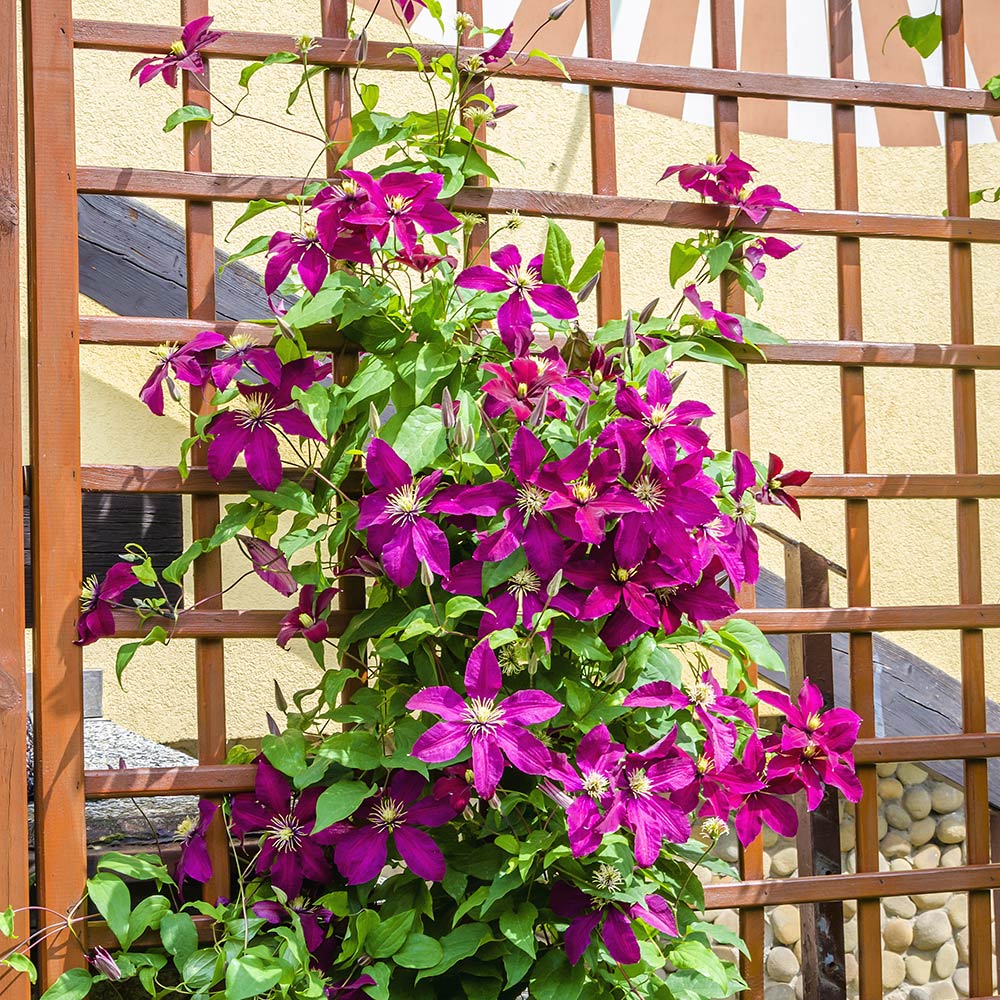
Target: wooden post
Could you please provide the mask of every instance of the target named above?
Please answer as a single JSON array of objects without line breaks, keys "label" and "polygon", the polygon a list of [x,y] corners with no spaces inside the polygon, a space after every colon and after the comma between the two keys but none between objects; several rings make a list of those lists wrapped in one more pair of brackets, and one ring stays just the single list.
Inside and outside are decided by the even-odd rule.
[{"label": "wooden post", "polygon": [[[0,518],[0,578],[7,582],[0,590],[0,814],[6,818],[5,850],[0,851],[0,906],[23,909],[29,902],[27,826],[26,745],[26,712],[24,626],[23,554],[21,528],[22,508],[19,262],[18,231],[18,132],[16,8],[14,0],[6,0],[0,10],[0,91],[6,98],[0,105],[0,277],[5,291],[0,303],[0,354],[5,359],[0,369]],[[0,997],[4,1000],[29,1000],[30,985],[26,977],[0,966]],[[29,932],[28,912],[23,911],[15,923],[15,933],[23,940]],[[12,942],[0,942],[0,949]]]},{"label": "wooden post", "polygon": [[[841,1000],[846,994],[843,917],[841,901],[800,904],[803,995],[814,1000]],[[841,873],[839,796],[835,789],[828,787],[818,809],[808,810],[803,792],[797,796],[796,808],[799,815],[799,829],[796,841],[799,877]],[[809,633],[788,636],[789,690],[794,700],[806,678],[822,692],[825,705],[831,708],[834,702],[833,648],[830,634]],[[828,562],[804,544],[785,544],[786,607],[830,607]]]}]

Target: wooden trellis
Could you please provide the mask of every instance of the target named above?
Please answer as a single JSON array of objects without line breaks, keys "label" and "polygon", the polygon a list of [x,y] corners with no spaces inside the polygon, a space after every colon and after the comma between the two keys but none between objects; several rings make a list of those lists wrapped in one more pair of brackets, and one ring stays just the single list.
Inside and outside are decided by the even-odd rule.
[{"label": "wooden trellis", "polygon": [[[752,589],[740,593],[741,614],[770,634],[850,633],[852,705],[864,720],[857,756],[865,796],[857,808],[857,873],[764,880],[760,841],[742,854],[744,882],[705,888],[709,908],[739,907],[752,958],[744,966],[751,998],[763,997],[764,906],[858,899],[860,1000],[881,997],[880,896],[961,891],[969,895],[970,994],[978,998],[993,994],[991,889],[1000,888],[1000,865],[991,865],[986,757],[1000,755],[1000,733],[986,733],[983,628],[1000,628],[1000,606],[982,604],[978,500],[1000,498],[1000,475],[978,474],[975,371],[1000,369],[1000,347],[974,343],[971,262],[974,243],[1000,243],[1000,221],[969,218],[967,114],[998,115],[998,104],[979,89],[966,89],[962,0],[942,0],[945,87],[855,81],[853,75],[852,0],[829,0],[831,79],[736,71],[735,0],[711,0],[714,69],[615,61],[610,50],[611,0],[577,0],[586,9],[588,56],[565,60],[571,78],[590,89],[593,195],[476,187],[458,196],[461,210],[591,221],[609,246],[597,303],[601,321],[621,315],[618,224],[694,229],[723,227],[729,214],[717,206],[617,196],[613,86],[714,95],[717,153],[739,151],[739,99],[797,100],[832,106],[836,211],[772,212],[755,230],[828,236],[836,241],[840,340],[792,343],[767,349],[769,363],[834,366],[841,374],[844,472],[816,474],[799,495],[844,501],[848,568],[848,608],[755,610]],[[182,482],[174,469],[80,465],[79,345],[159,345],[211,327],[230,334],[239,324],[215,322],[213,203],[284,195],[295,178],[213,174],[207,125],[186,124],[184,171],[125,169],[75,163],[73,49],[166,53],[177,32],[170,27],[73,20],[70,0],[24,0],[28,175],[29,333],[34,590],[38,903],[65,912],[79,897],[86,871],[85,798],[222,793],[252,787],[252,768],[225,767],[224,646],[226,638],[274,637],[281,612],[232,610],[209,604],[185,616],[176,635],[196,639],[200,765],[188,769],[83,771],[81,653],[73,643],[81,556],[80,491],[93,490],[189,493],[194,538],[210,534],[219,517],[219,496],[246,490],[249,478],[240,470],[218,486],[202,467]],[[76,204],[80,192],[179,199],[186,205],[189,320],[79,315]],[[876,763],[929,760],[965,760],[968,865],[934,870],[879,872]],[[871,606],[868,502],[885,499],[946,498],[956,500],[960,604],[923,607]],[[961,634],[964,733],[940,737],[876,739],[872,632],[953,629]],[[929,109],[945,113],[947,217],[859,212],[855,107]],[[947,368],[953,379],[955,469],[932,475],[879,475],[867,473],[865,366]],[[934,240],[949,244],[951,340],[948,344],[875,344],[862,341],[860,242],[870,237]],[[1,510],[6,528],[0,571],[7,580],[17,572],[21,481],[16,369],[17,329],[17,241],[9,206],[16,203],[14,2],[5,0],[0,18],[0,271],[6,292],[0,301]],[[27,891],[21,770],[24,700],[18,587],[0,595],[0,796],[12,838],[0,858],[0,901],[25,902]],[[326,116],[334,138],[345,139],[350,125],[348,71],[357,63],[358,43],[346,40],[348,0],[321,0],[323,34],[309,59],[327,67]],[[726,444],[749,451],[751,427],[747,379],[725,371]],[[212,59],[259,59],[288,45],[286,36],[230,31],[207,51]],[[64,932],[40,948],[42,986],[82,959],[78,944]],[[193,585],[199,599],[221,589],[219,554],[196,562]],[[389,57],[390,44],[369,42],[366,63],[378,70],[412,70],[407,60]],[[533,60],[510,74],[550,86],[562,80],[555,67]],[[360,589],[346,590],[331,629],[341,631],[364,598]],[[27,998],[27,982],[0,974],[0,996]],[[208,0],[182,0],[178,14],[183,22],[208,13]],[[732,284],[724,289],[723,308],[743,312],[742,292]],[[214,843],[218,887],[226,881],[223,842]],[[83,935],[88,946],[107,940],[96,926]],[[459,6],[481,20],[480,0],[466,0]],[[202,89],[189,87],[184,103],[206,101]],[[133,619],[121,619],[120,635],[138,635]],[[346,358],[337,376],[349,377],[354,359]]]}]

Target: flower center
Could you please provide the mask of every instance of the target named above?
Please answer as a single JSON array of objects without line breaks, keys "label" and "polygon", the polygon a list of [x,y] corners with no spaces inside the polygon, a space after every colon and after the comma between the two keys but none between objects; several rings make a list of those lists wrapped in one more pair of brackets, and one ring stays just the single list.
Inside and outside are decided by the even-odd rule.
[{"label": "flower center", "polygon": [[401,195],[392,195],[387,198],[386,203],[388,212],[390,216],[396,216],[404,214],[410,208],[411,200]]},{"label": "flower center", "polygon": [[530,483],[518,490],[515,501],[518,508],[526,515],[534,515],[539,513],[543,510],[548,499],[548,494],[540,488]]},{"label": "flower center", "polygon": [[273,399],[268,395],[261,393],[251,393],[243,398],[243,407],[245,412],[237,418],[239,423],[245,428],[256,428],[268,425],[277,409]]},{"label": "flower center", "polygon": [[646,421],[652,428],[662,428],[668,421],[670,412],[669,407],[659,404],[652,407]]},{"label": "flower center", "polygon": [[176,837],[182,840],[187,840],[190,835],[194,833],[197,825],[193,817],[189,816],[184,818],[178,826],[176,832]]},{"label": "flower center", "polygon": [[347,198],[355,198],[359,192],[360,188],[357,182],[353,179],[347,178],[340,184],[340,189]]},{"label": "flower center", "polygon": [[508,593],[520,600],[527,595],[539,593],[541,586],[540,578],[529,568],[525,568],[514,574],[508,582]]},{"label": "flower center", "polygon": [[419,497],[417,485],[414,481],[399,488],[387,498],[387,506],[390,512],[390,520],[398,524],[412,524],[421,514],[426,504],[425,500]]},{"label": "flower center", "polygon": [[97,574],[89,576],[85,581],[81,593],[80,603],[81,609],[85,612],[91,610],[97,601],[99,587]]},{"label": "flower center", "polygon": [[702,755],[697,759],[696,768],[699,774],[704,775],[711,771],[714,766],[714,762],[710,759]]},{"label": "flower center", "polygon": [[303,838],[301,825],[293,815],[277,817],[268,825],[267,830],[275,844],[277,852],[293,852],[297,850]]},{"label": "flower center", "polygon": [[661,604],[666,605],[670,603],[677,593],[680,588],[668,585],[668,587],[663,587],[655,588],[654,592],[657,599]]},{"label": "flower center", "polygon": [[517,644],[508,644],[497,651],[497,655],[502,674],[506,676],[512,676],[520,673],[524,670],[526,665],[519,654],[517,648]]},{"label": "flower center", "polygon": [[637,571],[636,567],[629,569],[616,566],[612,571],[611,577],[614,582],[624,584],[634,577]]},{"label": "flower center", "polygon": [[717,840],[728,832],[728,826],[723,820],[717,817],[709,817],[703,822],[702,827],[703,832],[713,841]]},{"label": "flower center", "polygon": [[508,276],[520,292],[528,292],[537,288],[540,283],[539,279],[535,272],[526,265],[520,266],[507,272]]},{"label": "flower center", "polygon": [[390,833],[406,823],[406,810],[404,805],[391,797],[385,797],[376,805],[371,818],[371,822],[377,829]]},{"label": "flower center", "polygon": [[811,741],[810,741],[803,750],[803,756],[808,759],[816,757],[820,752],[820,747]]},{"label": "flower center", "polygon": [[649,797],[652,790],[652,783],[645,770],[640,768],[629,773],[627,780],[630,791],[636,796],[642,798]]},{"label": "flower center", "polygon": [[585,775],[582,784],[583,790],[590,798],[599,799],[606,795],[610,789],[610,781],[605,775],[591,771]]},{"label": "flower center", "polygon": [[597,487],[590,483],[585,477],[572,484],[572,493],[575,499],[581,503],[586,503],[592,500],[596,497],[598,492]]},{"label": "flower center", "polygon": [[715,692],[711,685],[702,681],[698,681],[694,686],[691,693],[691,698],[694,703],[702,705],[711,705],[715,699]]},{"label": "flower center", "polygon": [[813,713],[806,719],[806,728],[811,731],[818,730],[822,724],[822,720],[819,713]]},{"label": "flower center", "polygon": [[186,54],[186,50],[183,41],[179,40],[175,40],[170,47],[170,54],[179,57]]},{"label": "flower center", "polygon": [[171,360],[180,347],[179,343],[167,343],[155,348],[151,352],[154,357],[158,359],[158,363],[162,364]]},{"label": "flower center", "polygon": [[298,620],[301,627],[307,629],[316,623],[311,615],[303,612],[299,614]]},{"label": "flower center", "polygon": [[529,390],[528,384],[524,382],[517,383],[517,394],[519,398],[523,399],[527,397]]},{"label": "flower center", "polygon": [[473,698],[466,707],[466,720],[470,736],[483,735],[491,735],[502,725],[503,711],[490,699]]},{"label": "flower center", "polygon": [[608,863],[604,863],[599,865],[594,874],[592,880],[594,885],[601,890],[611,892],[616,892],[623,888],[625,884],[625,878],[618,869]]},{"label": "flower center", "polygon": [[252,335],[245,333],[235,333],[229,339],[229,345],[235,354],[257,345],[255,339]]},{"label": "flower center", "polygon": [[633,488],[634,495],[651,511],[659,510],[663,505],[665,497],[665,489],[648,475],[644,475],[637,480]]}]

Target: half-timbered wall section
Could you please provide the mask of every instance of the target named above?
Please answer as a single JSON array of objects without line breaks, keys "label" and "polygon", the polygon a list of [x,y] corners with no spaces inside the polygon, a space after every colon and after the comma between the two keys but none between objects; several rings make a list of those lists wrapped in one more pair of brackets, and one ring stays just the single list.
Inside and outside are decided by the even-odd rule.
[{"label": "half-timbered wall section", "polygon": [[[1000,105],[965,78],[963,0],[944,0],[944,86],[854,81],[851,0],[828,0],[831,76],[824,79],[737,70],[736,0],[710,0],[713,68],[614,61],[610,44],[611,0],[577,0],[571,17],[586,19],[587,55],[565,60],[572,81],[588,88],[593,194],[474,186],[456,199],[461,210],[552,217],[590,222],[609,247],[598,297],[599,320],[620,316],[619,226],[716,228],[727,222],[722,208],[694,203],[618,196],[614,87],[628,87],[631,95],[700,93],[713,96],[717,153],[740,150],[742,102],[797,101],[832,109],[836,210],[774,211],[755,229],[825,237],[835,242],[839,313],[838,341],[797,340],[768,349],[768,364],[828,366],[840,373],[843,469],[820,468],[800,494],[844,516],[848,575],[847,607],[755,609],[752,589],[740,593],[741,614],[771,634],[850,634],[851,703],[864,720],[857,756],[865,794],[856,811],[856,873],[765,879],[759,843],[742,855],[744,882],[706,887],[709,908],[739,907],[751,957],[744,967],[751,997],[763,997],[764,907],[857,899],[861,1000],[882,996],[880,897],[946,892],[969,894],[970,995],[993,994],[991,890],[1000,887],[1000,865],[991,864],[986,757],[1000,756],[1000,733],[986,733],[983,629],[1000,628],[1000,606],[982,603],[979,502],[1000,497],[1000,475],[979,473],[976,419],[976,371],[1000,369],[1000,347],[977,345],[972,324],[972,256],[975,243],[1000,243],[1000,221],[969,218],[967,114],[997,116]],[[81,344],[158,345],[213,327],[230,334],[239,324],[217,319],[213,204],[286,194],[296,179],[214,173],[208,125],[185,125],[183,170],[123,168],[75,162],[74,48],[141,53],[166,52],[177,32],[171,27],[73,19],[71,0],[24,0],[31,436],[34,690],[37,734],[37,893],[48,914],[66,910],[79,897],[86,871],[84,799],[225,792],[252,787],[252,768],[225,767],[225,650],[228,637],[274,637],[281,612],[226,608],[220,599],[186,615],[177,635],[197,642],[199,766],[187,769],[83,771],[80,651],[73,643],[81,558],[81,490],[189,494],[194,537],[211,533],[222,496],[247,489],[248,477],[238,470],[220,486],[200,467],[183,482],[173,469],[80,465],[79,357]],[[188,320],[79,315],[76,199],[80,193],[180,200],[185,204]],[[879,761],[964,760],[968,830],[966,866],[922,871],[879,871],[876,770]],[[957,522],[958,603],[932,606],[871,606],[869,500],[954,499]],[[953,630],[961,637],[964,732],[946,736],[876,737],[873,632]],[[934,368],[950,373],[953,390],[954,467],[917,475],[867,472],[865,373],[868,366]],[[942,111],[945,119],[946,170],[925,182],[939,185],[947,214],[920,216],[859,211],[856,107]],[[871,343],[862,330],[862,247],[870,238],[940,241],[948,247],[950,339],[943,343]],[[19,451],[16,398],[16,246],[11,223],[15,193],[13,0],[3,0],[0,20],[0,271],[6,292],[0,298],[1,516],[6,517],[0,574],[9,580],[20,560],[20,474],[9,462]],[[26,890],[19,770],[23,765],[19,587],[0,593],[0,804],[14,837],[0,854],[0,900],[24,901]],[[343,139],[350,125],[348,71],[358,62],[358,42],[346,39],[349,0],[319,0],[324,34],[309,58],[327,67],[326,116],[334,138]],[[729,445],[747,450],[754,434],[747,377],[725,371],[725,435]],[[239,32],[239,24],[224,24],[227,34],[208,50],[209,60],[258,59],[289,45],[286,35]],[[78,944],[62,933],[46,941],[40,953],[43,987],[81,957]],[[556,68],[532,59],[510,73],[541,88],[562,83]],[[196,563],[194,589],[199,599],[220,590],[221,565],[209,558]],[[366,59],[375,70],[406,71],[411,63],[388,55],[392,45],[370,41]],[[364,595],[347,589],[332,628],[343,628]],[[208,0],[182,0],[175,14],[182,22],[208,13]],[[0,995],[23,998],[27,987],[0,976]],[[742,292],[727,285],[723,308],[743,312]],[[224,844],[215,842],[216,879],[225,881]],[[480,20],[480,0],[460,0],[460,6]],[[204,90],[189,88],[184,103],[207,102]],[[354,359],[343,356],[338,375],[348,378]],[[99,926],[86,932],[88,945],[103,940]],[[135,634],[135,623],[122,619],[122,635]],[[747,354],[750,381],[760,359]]]}]

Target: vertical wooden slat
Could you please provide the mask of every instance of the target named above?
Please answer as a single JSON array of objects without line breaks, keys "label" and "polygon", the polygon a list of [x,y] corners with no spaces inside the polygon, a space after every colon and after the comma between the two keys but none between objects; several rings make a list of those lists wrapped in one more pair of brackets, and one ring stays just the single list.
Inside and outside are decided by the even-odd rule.
[{"label": "vertical wooden slat", "polygon": [[[859,367],[844,367],[841,372],[841,400],[844,468],[847,473],[867,472],[867,451],[864,370]],[[835,201],[837,209],[858,210],[858,177],[855,111],[852,107],[836,105],[832,109]],[[871,599],[869,518],[867,500],[846,500],[845,508],[849,605],[868,605]],[[863,339],[859,239],[848,237],[837,238],[838,329],[841,340]],[[860,1000],[875,1000],[882,995],[880,911],[879,900],[861,900],[858,905],[859,971]],[[861,736],[875,737],[875,712],[872,634],[855,633],[849,639],[852,708],[861,716]],[[865,793],[856,808],[857,835],[856,864],[857,872],[879,872],[879,846],[875,765],[859,766],[858,772]],[[852,0],[829,0],[831,76],[853,78]]]},{"label": "vertical wooden slat", "polygon": [[[224,761],[227,751],[224,640],[213,638],[195,640],[195,660],[197,703],[198,759],[203,764],[216,764]],[[216,319],[214,211],[210,201],[188,201],[185,207],[187,306],[189,318],[212,321]],[[196,559],[192,573],[194,597],[207,610],[221,608],[222,574],[221,549]],[[209,831],[209,848],[213,863],[213,877],[205,887],[205,898],[210,901],[229,894],[229,860],[227,837],[222,823],[213,823]],[[212,172],[210,124],[206,123],[186,123],[184,127],[184,170]],[[220,505],[218,496],[194,495],[191,501],[192,538],[210,537],[219,521]],[[185,105],[211,106],[208,94],[209,67],[197,81],[188,73],[183,74],[183,98]],[[181,0],[181,19],[185,23],[209,13],[207,0]],[[210,412],[211,388],[206,393],[194,387],[191,392],[191,409],[195,415]],[[191,463],[201,465],[206,463],[206,447],[197,442],[191,453]]]},{"label": "vertical wooden slat", "polygon": [[[801,957],[803,996],[820,1000],[843,1000],[846,994],[845,951],[842,903],[836,901],[801,905]],[[800,826],[796,838],[799,877],[841,873],[839,793],[828,787],[818,808],[810,810],[803,792],[795,797]],[[822,692],[825,706],[832,707],[834,703],[834,670],[832,637],[828,634],[788,635],[789,691],[796,698],[806,678]],[[785,547],[785,591],[787,607],[830,607],[829,563],[806,545],[788,543]]]},{"label": "vertical wooden slat", "polygon": [[[595,194],[617,195],[617,164],[613,89],[608,87],[591,87],[589,92],[592,174],[592,189]],[[606,222],[596,222],[595,227],[595,240],[605,240],[605,254],[602,269],[602,276],[597,288],[598,323],[622,317],[621,279],[618,225]],[[612,25],[611,0],[586,0],[588,53],[591,58],[612,59]]]},{"label": "vertical wooden slat", "polygon": [[[473,263],[484,263],[489,252],[489,222],[485,221],[474,226],[466,241],[466,249],[465,262],[467,266]],[[457,7],[458,13],[467,14],[478,28],[483,26],[483,9],[482,0],[458,0]],[[473,35],[471,30],[463,34],[462,45],[486,44],[482,35]],[[482,79],[477,77],[475,84],[469,88],[468,96],[482,92]],[[482,187],[488,186],[488,177],[477,177],[472,181],[471,186]],[[481,125],[476,131],[477,140],[486,141],[486,129]],[[485,149],[480,148],[478,151],[485,162],[488,155]],[[518,41],[515,36],[514,44],[516,49]]]},{"label": "vertical wooden slat", "polygon": [[[978,472],[978,454],[975,371],[958,369],[952,373],[955,467],[958,474]],[[987,731],[983,632],[979,630],[963,630],[961,637],[961,665],[963,730],[974,734]],[[990,861],[989,798],[987,760],[976,759],[965,761],[967,852],[968,864],[982,864]],[[961,602],[978,603],[982,600],[981,548],[979,502],[974,499],[957,500],[957,525],[959,596]],[[949,245],[951,340],[958,345],[974,343],[972,267],[972,245],[958,242]],[[990,922],[991,912],[989,891],[969,892],[969,953],[970,995],[983,996],[993,992]],[[967,119],[963,114],[946,114],[945,123],[947,206],[950,217],[969,216],[969,175]],[[965,87],[965,50],[962,0],[944,0],[942,10],[944,85]]]},{"label": "vertical wooden slat", "polygon": [[[0,93],[6,96],[0,107],[0,279],[5,291],[0,303],[0,435],[0,558],[0,652],[0,814],[6,821],[4,850],[0,851],[0,905],[22,911],[29,902],[26,771],[26,677],[24,635],[25,616],[23,574],[22,476],[19,261],[18,220],[18,157],[17,14],[15,0],[5,0],[0,9]],[[26,977],[0,966],[0,997],[4,1000],[29,1000],[31,987]],[[29,933],[28,914],[24,910],[15,921],[15,936],[24,940]]]},{"label": "vertical wooden slat", "polygon": [[[727,367],[723,373],[724,409],[726,448],[748,453],[750,448],[749,399],[747,377]],[[764,945],[765,915],[762,907],[749,907],[740,910],[740,932],[748,946],[749,958],[741,956],[741,970],[748,987],[746,995],[754,1000],[762,999],[764,990]],[[711,0],[711,35],[713,67],[734,70],[737,66],[735,8],[734,0]],[[723,159],[731,152],[740,153],[739,102],[737,98],[717,97],[714,102],[716,155]],[[759,837],[741,850],[741,871],[745,879],[763,878],[763,840]],[[745,295],[728,272],[721,280],[721,308],[739,314],[745,313]],[[743,587],[735,596],[740,607],[752,607],[756,602],[753,587]],[[750,680],[756,683],[757,673],[755,664],[750,671]]]},{"label": "vertical wooden slat", "polygon": [[[82,652],[74,643],[82,562],[80,462],[78,279],[72,6],[69,0],[24,0],[24,14],[29,277],[29,390],[31,414],[33,609],[33,643],[36,756],[36,811],[37,887],[39,903],[57,913],[66,911],[80,898],[86,875],[86,834],[84,818]],[[82,958],[76,941],[64,929],[38,948],[40,986],[44,989]],[[42,924],[59,923],[58,917],[44,912]]]}]

